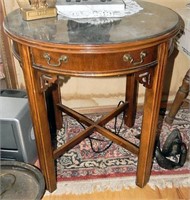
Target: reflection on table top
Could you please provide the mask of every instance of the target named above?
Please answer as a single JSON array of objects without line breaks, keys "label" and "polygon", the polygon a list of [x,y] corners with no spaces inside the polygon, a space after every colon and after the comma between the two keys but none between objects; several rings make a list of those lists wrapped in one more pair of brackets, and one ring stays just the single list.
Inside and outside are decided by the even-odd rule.
[{"label": "reflection on table top", "polygon": [[92,44],[96,45],[100,44],[119,43],[142,40],[148,38],[152,38],[166,33],[174,28],[179,22],[179,16],[175,12],[168,8],[155,4],[147,2],[138,2],[143,9],[139,12],[133,15],[120,18],[111,22],[102,24],[98,24],[94,25],[83,21],[66,19],[67,20],[59,19],[59,16],[55,17],[31,21],[24,21],[21,16],[19,10],[16,10],[10,13],[6,18],[4,22],[4,26],[6,30],[12,35],[19,37],[25,40],[33,40],[43,42],[47,42],[61,44],[86,44],[84,45]]}]

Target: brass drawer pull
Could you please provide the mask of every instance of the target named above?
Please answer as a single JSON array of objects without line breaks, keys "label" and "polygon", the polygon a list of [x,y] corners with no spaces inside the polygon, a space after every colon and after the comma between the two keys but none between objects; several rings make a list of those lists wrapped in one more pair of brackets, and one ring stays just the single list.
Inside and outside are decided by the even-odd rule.
[{"label": "brass drawer pull", "polygon": [[56,63],[54,64],[49,62],[51,62],[51,58],[49,54],[48,53],[44,53],[43,56],[46,60],[48,65],[55,67],[59,67],[63,61],[65,64],[68,60],[68,57],[66,55],[62,55],[58,60],[58,61],[57,65]]},{"label": "brass drawer pull", "polygon": [[141,51],[140,54],[140,61],[134,62],[134,58],[129,54],[124,54],[123,59],[124,62],[129,62],[134,65],[136,65],[140,64],[144,62],[144,59],[147,55],[147,53],[143,51]]}]

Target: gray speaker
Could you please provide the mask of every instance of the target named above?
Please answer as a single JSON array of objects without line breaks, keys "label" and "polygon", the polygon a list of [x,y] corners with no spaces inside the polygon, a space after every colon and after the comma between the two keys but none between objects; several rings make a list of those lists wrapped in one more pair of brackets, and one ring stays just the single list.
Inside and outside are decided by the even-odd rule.
[{"label": "gray speaker", "polygon": [[13,160],[20,161],[33,164],[37,158],[37,152],[34,133],[31,118],[29,109],[28,100],[22,91],[18,91],[6,91],[5,94],[0,96],[0,136],[1,140],[0,144],[1,160]]}]

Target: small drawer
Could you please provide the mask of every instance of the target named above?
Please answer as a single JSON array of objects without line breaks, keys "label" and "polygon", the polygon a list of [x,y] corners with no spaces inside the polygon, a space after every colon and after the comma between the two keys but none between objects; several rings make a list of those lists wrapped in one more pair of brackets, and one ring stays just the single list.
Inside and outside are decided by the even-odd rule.
[{"label": "small drawer", "polygon": [[144,49],[142,50],[130,51],[123,54],[123,62],[127,65],[131,67],[143,66],[146,65],[150,64],[155,61],[157,60],[157,48],[153,47],[153,48]]},{"label": "small drawer", "polygon": [[121,70],[122,74],[125,70],[136,68],[150,64],[157,60],[157,47],[152,47],[133,51],[127,51],[123,50],[118,52],[88,53],[90,52],[84,53],[75,53],[69,53],[54,52],[36,49],[31,49],[32,59],[34,67],[36,66],[40,69],[46,69],[51,70],[51,72],[60,72],[68,74],[79,74],[83,73],[87,75],[88,74],[109,73],[115,72],[119,73]]},{"label": "small drawer", "polygon": [[45,51],[37,49],[31,49],[32,59],[33,64],[43,68],[50,68],[54,69],[62,67],[62,66],[67,64],[68,60],[68,55],[64,54],[62,54],[55,52]]}]

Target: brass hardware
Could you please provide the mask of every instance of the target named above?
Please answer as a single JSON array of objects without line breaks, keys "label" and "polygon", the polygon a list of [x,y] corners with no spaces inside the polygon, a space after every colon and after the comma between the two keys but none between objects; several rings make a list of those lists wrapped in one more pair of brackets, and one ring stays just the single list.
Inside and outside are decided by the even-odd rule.
[{"label": "brass hardware", "polygon": [[44,53],[43,56],[46,60],[48,65],[55,67],[59,67],[63,61],[65,64],[68,60],[68,57],[66,55],[62,55],[58,60],[58,63],[57,64],[49,63],[51,62],[51,58],[49,54],[48,53]]},{"label": "brass hardware", "polygon": [[128,62],[134,65],[136,65],[140,64],[144,62],[144,59],[147,55],[147,53],[143,51],[141,51],[140,54],[140,61],[134,62],[134,58],[129,54],[124,54],[123,59],[124,62]]}]

